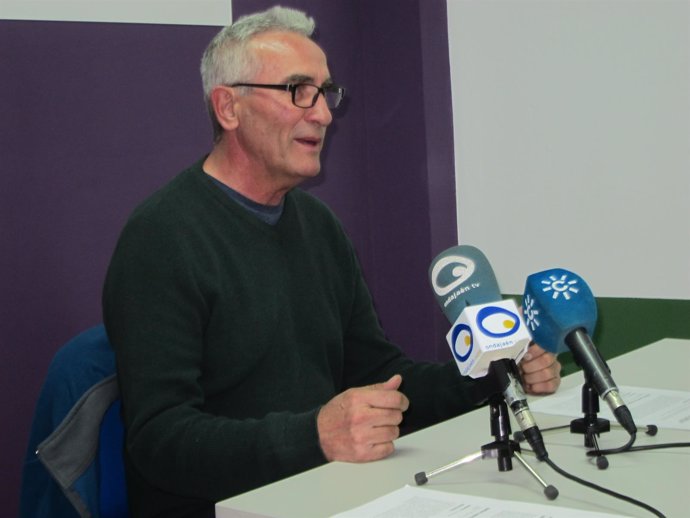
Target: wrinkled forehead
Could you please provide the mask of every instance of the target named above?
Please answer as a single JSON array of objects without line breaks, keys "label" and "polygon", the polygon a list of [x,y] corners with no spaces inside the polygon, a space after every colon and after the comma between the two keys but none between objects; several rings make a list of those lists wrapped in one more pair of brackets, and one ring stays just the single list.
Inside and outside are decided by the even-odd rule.
[{"label": "wrinkled forehead", "polygon": [[248,43],[248,47],[254,59],[256,67],[256,75],[268,80],[279,81],[286,80],[291,77],[302,77],[320,83],[330,78],[326,56],[324,52],[314,41],[307,37],[297,33],[278,31],[271,31],[256,35]]}]

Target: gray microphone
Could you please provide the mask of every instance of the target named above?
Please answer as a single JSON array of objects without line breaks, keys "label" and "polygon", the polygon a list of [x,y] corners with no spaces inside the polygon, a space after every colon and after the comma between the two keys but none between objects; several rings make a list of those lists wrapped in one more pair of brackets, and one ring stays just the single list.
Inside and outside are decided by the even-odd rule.
[{"label": "gray microphone", "polygon": [[517,307],[512,300],[503,300],[492,268],[484,254],[474,246],[458,245],[443,252],[434,259],[429,270],[430,280],[435,297],[444,313],[453,325],[446,338],[461,374],[475,378],[491,377],[493,383],[503,395],[519,426],[540,461],[548,457],[540,431],[528,406],[516,365],[526,351],[531,339]]}]

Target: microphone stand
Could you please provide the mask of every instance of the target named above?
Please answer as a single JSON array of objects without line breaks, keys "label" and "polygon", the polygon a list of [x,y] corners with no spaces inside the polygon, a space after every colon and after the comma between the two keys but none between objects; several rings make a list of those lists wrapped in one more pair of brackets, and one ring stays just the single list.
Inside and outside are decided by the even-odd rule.
[{"label": "microphone stand", "polygon": [[[584,447],[593,449],[595,453],[597,467],[602,470],[607,468],[609,464],[608,460],[602,451],[599,447],[597,439],[601,433],[608,432],[611,428],[610,420],[596,416],[600,409],[599,404],[599,396],[591,381],[591,376],[585,371],[585,382],[582,388],[581,404],[584,417],[571,420],[570,427],[571,433],[584,434]],[[650,436],[655,436],[658,430],[656,425],[652,424],[644,427],[645,433]]]},{"label": "microphone stand", "polygon": [[601,452],[598,444],[597,437],[602,433],[610,431],[610,420],[603,418],[599,418],[597,415],[600,409],[599,404],[599,396],[591,382],[590,376],[586,374],[582,390],[581,402],[582,406],[583,417],[572,420],[570,424],[570,429],[571,433],[584,434],[584,445],[588,448],[593,448],[596,453],[596,463],[598,468],[602,470],[607,468],[609,464],[607,459]]},{"label": "microphone stand", "polygon": [[511,429],[508,408],[502,393],[496,393],[489,397],[490,421],[490,429],[495,441],[483,445],[479,451],[461,458],[444,466],[428,472],[420,472],[415,475],[415,481],[417,485],[425,485],[429,479],[457,467],[479,460],[496,458],[498,466],[498,470],[502,472],[512,470],[512,457],[516,458],[520,463],[541,485],[544,493],[549,500],[555,499],[558,495],[558,490],[552,485],[547,484],[522,457],[519,442],[510,439]]}]

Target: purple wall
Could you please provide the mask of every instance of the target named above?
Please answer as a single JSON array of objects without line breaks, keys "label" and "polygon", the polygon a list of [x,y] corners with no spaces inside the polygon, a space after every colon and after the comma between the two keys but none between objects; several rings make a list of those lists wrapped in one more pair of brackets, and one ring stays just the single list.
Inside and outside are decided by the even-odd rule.
[{"label": "purple wall", "polygon": [[[9,516],[16,515],[21,466],[35,401],[52,355],[69,337],[100,321],[100,289],[109,257],[125,218],[138,202],[210,148],[210,135],[197,71],[201,52],[218,28],[150,25],[0,21],[0,290],[0,406],[7,417],[2,431],[4,484],[0,487],[0,509]],[[348,88],[349,101],[336,117],[325,153],[323,175],[307,188],[329,204],[342,220],[357,246],[382,322],[390,337],[415,358],[446,359],[445,324],[427,285],[427,267],[435,254],[456,242],[451,113],[444,0],[306,0],[281,2],[307,11],[318,20],[317,40],[327,50],[332,75]],[[236,17],[274,4],[264,0],[233,0],[233,13]]]}]

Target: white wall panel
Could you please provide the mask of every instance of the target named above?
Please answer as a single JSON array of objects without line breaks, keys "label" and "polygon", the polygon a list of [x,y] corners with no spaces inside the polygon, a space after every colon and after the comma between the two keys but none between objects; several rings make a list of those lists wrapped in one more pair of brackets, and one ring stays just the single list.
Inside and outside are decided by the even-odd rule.
[{"label": "white wall panel", "polygon": [[224,26],[231,21],[231,0],[75,0],[71,1],[55,0],[0,0],[0,19],[56,21],[107,22],[170,24]]},{"label": "white wall panel", "polygon": [[528,0],[447,0],[453,101],[459,241],[480,247],[492,262],[504,293],[522,293],[527,274],[553,267],[563,267],[583,275],[597,296],[690,299],[690,2],[679,0],[600,0],[596,1]]}]

